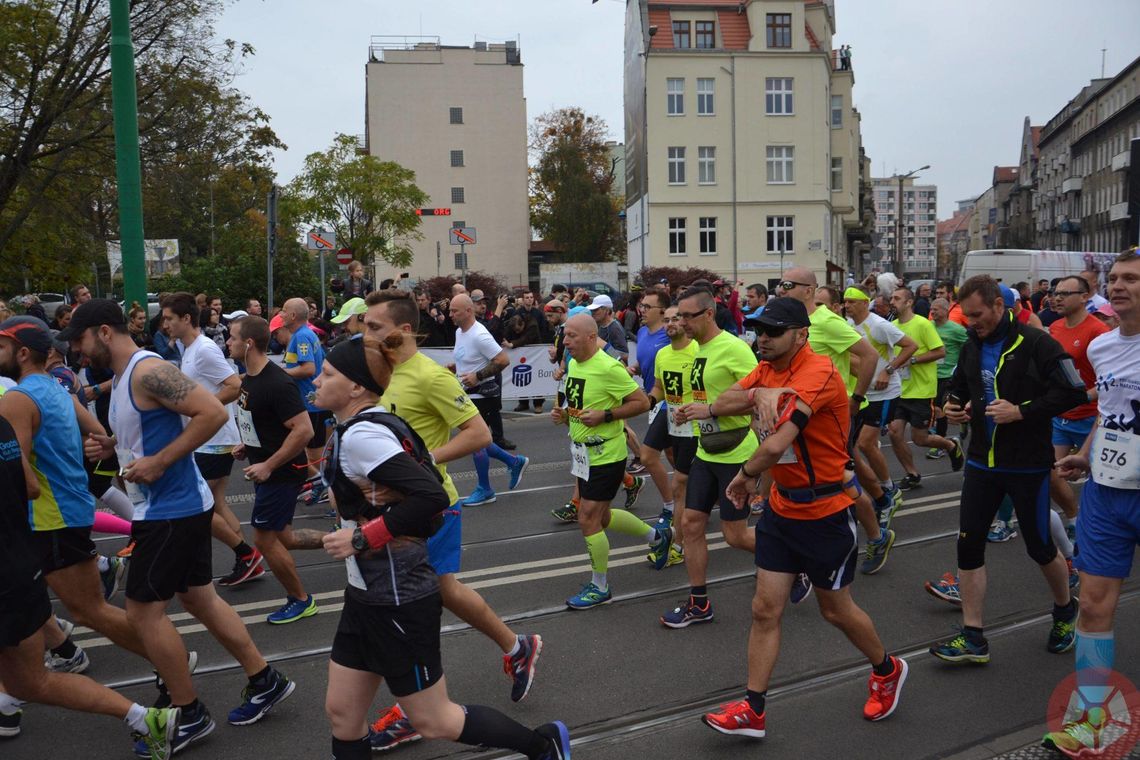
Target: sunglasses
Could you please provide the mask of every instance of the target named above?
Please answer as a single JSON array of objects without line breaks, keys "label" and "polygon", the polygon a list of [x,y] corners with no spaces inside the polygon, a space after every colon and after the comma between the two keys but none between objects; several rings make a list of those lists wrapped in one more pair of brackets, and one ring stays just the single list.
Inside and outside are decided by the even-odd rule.
[{"label": "sunglasses", "polygon": [[678,317],[685,320],[689,320],[694,319],[709,311],[709,309],[703,309],[694,313],[678,312]]},{"label": "sunglasses", "polygon": [[783,281],[778,284],[781,289],[786,291],[791,290],[798,286],[807,287],[814,287],[813,285],[806,283],[802,283],[788,280],[790,281]]},{"label": "sunglasses", "polygon": [[788,327],[779,327],[760,324],[756,327],[758,332],[770,338],[778,338],[783,336],[790,328]]}]

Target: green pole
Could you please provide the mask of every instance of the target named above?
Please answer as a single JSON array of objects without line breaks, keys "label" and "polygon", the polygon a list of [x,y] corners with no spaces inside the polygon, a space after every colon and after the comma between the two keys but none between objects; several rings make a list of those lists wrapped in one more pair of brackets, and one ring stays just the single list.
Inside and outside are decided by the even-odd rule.
[{"label": "green pole", "polygon": [[130,27],[129,0],[110,0],[111,18],[111,35],[110,44],[113,110],[120,221],[120,232],[125,306],[135,300],[145,308],[147,302],[147,283],[145,261],[137,103],[136,78]]}]

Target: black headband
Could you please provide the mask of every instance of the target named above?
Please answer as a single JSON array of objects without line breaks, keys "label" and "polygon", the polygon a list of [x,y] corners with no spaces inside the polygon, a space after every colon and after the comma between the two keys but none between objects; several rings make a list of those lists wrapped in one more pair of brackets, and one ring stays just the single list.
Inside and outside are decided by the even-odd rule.
[{"label": "black headband", "polygon": [[336,346],[327,354],[325,361],[330,363],[339,371],[355,383],[379,395],[383,395],[385,389],[373,376],[369,368],[362,339],[353,339],[341,343]]}]

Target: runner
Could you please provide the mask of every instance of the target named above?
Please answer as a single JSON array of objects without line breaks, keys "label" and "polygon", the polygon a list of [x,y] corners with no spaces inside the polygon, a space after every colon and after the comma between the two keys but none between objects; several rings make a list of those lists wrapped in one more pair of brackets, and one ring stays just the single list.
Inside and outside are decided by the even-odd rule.
[{"label": "runner", "polygon": [[1081,715],[1067,716],[1062,729],[1045,736],[1044,743],[1072,757],[1098,754],[1107,738],[1103,700],[1115,662],[1114,618],[1124,580],[1131,574],[1133,557],[1140,538],[1140,450],[1140,256],[1134,248],[1117,257],[1108,275],[1108,300],[1122,321],[1118,328],[1095,339],[1088,348],[1087,357],[1096,375],[1098,417],[1093,431],[1077,453],[1058,460],[1057,469],[1067,479],[1089,474],[1089,480],[1082,489],[1077,534],[1080,551],[1076,559],[1083,591],[1076,637],[1076,683],[1089,709]]},{"label": "runner", "polygon": [[557,424],[568,424],[571,443],[571,473],[576,479],[581,498],[577,521],[585,539],[593,573],[581,592],[567,600],[567,606],[576,610],[587,609],[612,602],[612,595],[607,576],[610,547],[606,529],[645,539],[657,556],[656,569],[662,569],[668,559],[673,533],[670,527],[648,525],[624,509],[612,509],[610,504],[624,480],[627,450],[622,421],[649,410],[649,400],[620,362],[599,349],[596,323],[588,314],[578,314],[567,321],[564,332],[565,347],[571,356],[566,378],[566,407],[554,407],[551,419]]},{"label": "runner", "polygon": [[756,366],[756,359],[750,348],[741,340],[717,327],[715,320],[715,302],[710,290],[690,288],[679,300],[678,311],[685,334],[695,340],[699,347],[691,371],[693,402],[682,406],[675,413],[675,424],[691,422],[698,437],[697,453],[689,473],[686,491],[686,507],[681,528],[686,555],[686,567],[690,585],[690,594],[687,600],[660,617],[661,624],[671,628],[683,628],[693,623],[712,621],[713,611],[707,589],[708,548],[706,534],[709,518],[714,506],[719,508],[722,532],[729,546],[751,552],[755,550],[754,536],[747,528],[748,504],[742,509],[728,500],[725,490],[742,462],[752,455],[758,443],[750,428],[748,415],[717,416],[713,408],[719,396],[748,374]]},{"label": "runner", "polygon": [[260,720],[272,707],[292,693],[296,685],[267,664],[255,646],[238,614],[218,596],[212,583],[210,527],[213,497],[189,455],[218,431],[228,418],[224,407],[210,393],[188,380],[177,368],[152,353],[138,349],[130,337],[122,311],[114,301],[95,298],[76,309],[68,329],[59,334],[95,368],[114,370],[110,420],[114,437],[88,435],[84,451],[90,460],[117,457],[134,506],[133,536],[137,543],[127,570],[126,614],[168,692],[170,704],[181,709],[173,752],[212,733],[215,725],[206,707],[198,700],[191,681],[187,650],[165,611],[175,594],[185,610],[198,620],[239,663],[250,680],[243,692],[243,704],[228,713],[231,725],[246,725]]},{"label": "runner", "polygon": [[964,627],[959,635],[930,647],[931,654],[950,662],[989,663],[989,645],[983,634],[982,613],[987,581],[984,563],[986,535],[1003,496],[1010,496],[1023,531],[1027,553],[1040,567],[1054,599],[1053,618],[1047,644],[1048,651],[1059,654],[1073,648],[1077,603],[1070,593],[1067,565],[1050,538],[1047,479],[1054,460],[1050,440],[1051,418],[1087,400],[1084,386],[1072,361],[1061,346],[1044,332],[1020,323],[1005,306],[998,283],[986,274],[968,278],[960,292],[960,305],[971,326],[971,338],[962,349],[944,409],[951,423],[970,421],[974,433],[970,441],[961,496],[960,531],[957,546],[959,581],[957,591],[963,607]]},{"label": "runner", "polygon": [[[427,540],[428,560],[439,578],[439,590],[443,606],[496,643],[503,653],[503,667],[512,682],[511,699],[517,703],[526,697],[531,687],[543,641],[537,634],[517,635],[494,612],[480,594],[455,578],[460,568],[462,511],[457,491],[446,466],[489,445],[492,436],[484,420],[451,373],[416,349],[420,312],[404,292],[390,291],[369,294],[364,325],[367,346],[385,344],[391,348],[392,372],[379,404],[401,417],[423,438],[439,471],[449,503],[441,529]],[[371,742],[373,750],[383,750],[421,738],[398,704],[382,712],[372,726]],[[449,431],[459,429],[454,439]]]},{"label": "runner", "polygon": [[[937,362],[937,382],[935,402],[935,431],[938,436],[947,437],[948,431],[948,421],[942,410],[954,370],[957,365],[961,349],[968,338],[966,328],[948,319],[950,304],[946,298],[936,298],[931,304],[931,319],[946,350],[945,356]],[[929,449],[926,456],[927,459],[939,459],[947,455],[943,449]],[[959,441],[965,440],[968,430],[968,425],[962,425]]]},{"label": "runner", "polygon": [[[642,323],[636,334],[636,350],[633,363],[628,367],[632,376],[640,375],[642,388],[649,394],[655,383],[654,360],[659,350],[671,342],[665,330],[664,311],[671,303],[664,293],[652,288],[646,291],[637,305],[638,314]],[[626,471],[633,475],[644,475],[649,467],[641,461],[642,444],[628,423],[625,428],[628,446],[633,453],[631,462]],[[672,500],[668,493],[662,492],[662,499],[667,502]],[[659,456],[655,461],[660,466]]]},{"label": "runner", "polygon": [[247,316],[231,322],[228,348],[232,357],[246,366],[236,407],[241,443],[232,450],[232,458],[251,462],[243,470],[244,479],[254,482],[254,504],[250,520],[256,545],[287,595],[285,604],[266,618],[269,624],[286,624],[314,615],[318,612],[315,599],[306,591],[289,550],[322,549],[323,531],[293,528],[292,524],[298,496],[307,468],[304,449],[313,434],[309,416],[296,385],[283,369],[268,359],[269,328],[267,322],[259,317]]},{"label": "runner", "polygon": [[[281,344],[286,346],[284,357],[284,369],[297,385],[309,413],[314,435],[306,445],[306,454],[310,466],[309,475],[317,474],[316,464],[322,457],[330,419],[329,412],[316,409],[311,400],[315,389],[314,382],[323,369],[324,350],[317,336],[308,325],[308,306],[301,297],[286,300],[280,312],[269,321],[270,334]],[[313,487],[310,503],[318,503],[324,500],[323,488],[318,484]]]},{"label": "runner", "polygon": [[765,696],[779,650],[781,617],[797,574],[806,571],[815,586],[822,616],[842,631],[870,662],[869,696],[862,712],[866,720],[879,721],[894,713],[909,670],[906,661],[887,653],[868,615],[852,600],[849,585],[853,579],[857,552],[853,489],[846,488],[850,415],[844,380],[831,361],[814,353],[808,344],[809,317],[803,303],[787,297],[770,300],[759,320],[762,332],[758,339],[764,360],[740,383],[744,389],[778,388],[789,397],[756,451],[741,466],[726,490],[737,508],[745,507],[757,489],[761,472],[770,471],[774,481],[769,508],[762,514],[755,528],[756,591],[751,605],[753,618],[748,650],[748,679],[745,699],[703,716],[703,723],[722,733],[762,738],[766,733]]},{"label": "runner", "polygon": [[[448,739],[471,745],[510,748],[530,758],[569,759],[569,733],[560,721],[529,730],[492,708],[475,705],[459,706],[449,699],[440,656],[441,599],[437,577],[429,563],[425,537],[431,534],[433,521],[449,506],[450,498],[429,463],[412,457],[375,408],[391,373],[390,351],[380,345],[366,349],[361,341],[347,341],[329,352],[326,370],[317,381],[316,403],[333,412],[338,423],[323,471],[334,492],[342,527],[324,538],[325,549],[333,557],[346,560],[349,583],[330,658],[326,708],[332,731],[333,760],[357,760],[372,756],[366,712],[383,678],[423,737]],[[377,486],[401,496],[396,503],[383,504],[387,497],[376,493]]]},{"label": "runner", "polygon": [[[230,573],[217,581],[219,586],[234,586],[264,574],[262,553],[245,542],[240,522],[226,502],[227,484],[234,460],[232,450],[241,440],[232,413],[217,433],[194,453],[194,461],[210,489],[215,507],[211,527],[211,534],[234,552],[234,565]],[[194,296],[186,292],[178,292],[167,296],[161,303],[164,325],[171,338],[181,343],[182,358],[180,367],[184,375],[216,397],[230,413],[230,403],[237,399],[241,388],[241,380],[219,347],[199,331],[199,312]]]}]

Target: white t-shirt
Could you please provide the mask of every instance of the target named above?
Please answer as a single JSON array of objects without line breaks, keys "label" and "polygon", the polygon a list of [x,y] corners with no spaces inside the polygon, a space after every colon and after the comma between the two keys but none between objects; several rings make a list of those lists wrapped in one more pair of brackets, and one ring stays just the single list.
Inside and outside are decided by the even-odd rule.
[{"label": "white t-shirt", "polygon": [[1095,338],[1087,347],[1088,359],[1096,375],[1097,400],[1099,425],[1109,430],[1121,430],[1140,436],[1140,335],[1122,336],[1119,327]]},{"label": "white t-shirt", "polygon": [[[888,361],[898,354],[894,347],[905,335],[897,325],[884,319],[873,312],[869,312],[866,319],[860,324],[856,324],[849,317],[848,322],[864,337],[869,341],[878,354],[878,359],[875,372],[875,379],[886,368]],[[871,402],[901,397],[901,373],[897,371],[890,375],[886,388],[882,390],[875,390],[873,381],[866,393],[867,400]]]},{"label": "white t-shirt", "polygon": [[[369,479],[369,474],[375,469],[403,450],[393,432],[383,425],[362,423],[353,425],[345,431],[340,440],[340,464],[345,475],[364,491],[366,496],[371,495],[367,489],[376,485]],[[378,411],[384,407],[377,406]]]},{"label": "white t-shirt", "polygon": [[[201,334],[184,349],[180,370],[188,377],[201,385],[212,395],[216,395],[226,379],[237,374],[215,342]],[[240,434],[235,421],[232,404],[226,404],[228,417],[226,422],[217,433],[197,451],[204,453],[221,453],[215,447],[237,446],[241,441]]]},{"label": "white t-shirt", "polygon": [[[453,355],[456,366],[457,375],[461,377],[466,374],[476,372],[484,367],[504,350],[495,340],[484,325],[476,321],[467,331],[457,327],[455,345]],[[475,393],[468,393],[470,398],[482,398],[483,394]]]}]

